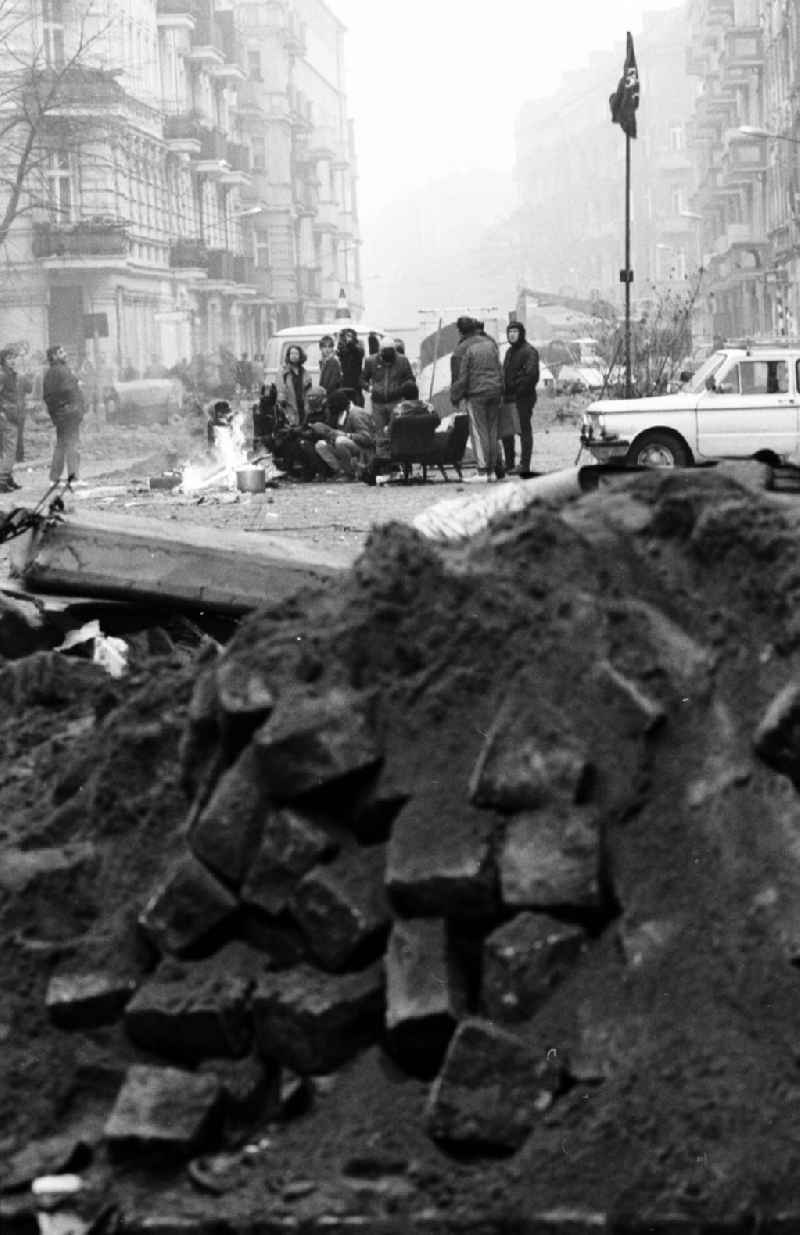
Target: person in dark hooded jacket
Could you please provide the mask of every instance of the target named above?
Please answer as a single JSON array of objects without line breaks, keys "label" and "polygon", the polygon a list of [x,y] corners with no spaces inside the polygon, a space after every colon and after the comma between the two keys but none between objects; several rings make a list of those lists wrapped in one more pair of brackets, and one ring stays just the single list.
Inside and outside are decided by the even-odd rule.
[{"label": "person in dark hooded jacket", "polygon": [[[519,422],[520,442],[520,455],[519,474],[525,476],[530,474],[533,445],[532,416],[537,397],[536,391],[540,372],[539,354],[536,348],[527,342],[525,325],[513,321],[506,330],[509,347],[503,362],[503,394],[506,402],[515,404]],[[507,472],[514,468],[515,436],[503,436],[502,441]]]},{"label": "person in dark hooded jacket", "polygon": [[362,373],[364,364],[365,350],[359,341],[356,331],[351,328],[344,328],[340,333],[337,351],[337,355],[341,368],[341,387],[347,389],[350,394],[351,401],[363,408],[364,404]]}]

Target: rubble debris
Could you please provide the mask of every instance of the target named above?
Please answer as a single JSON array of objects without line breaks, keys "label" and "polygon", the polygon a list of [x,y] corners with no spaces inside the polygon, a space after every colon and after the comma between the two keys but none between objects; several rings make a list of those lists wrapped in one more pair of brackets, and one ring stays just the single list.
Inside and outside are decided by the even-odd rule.
[{"label": "rubble debris", "polygon": [[324,974],[307,966],[299,966],[285,973],[268,974],[261,977],[253,996],[253,1009],[256,1038],[260,1052],[267,1058],[274,1058],[301,1074],[323,1073],[334,1069],[360,1049],[376,1040],[379,1034],[384,1004],[384,982],[382,966],[379,962],[364,970],[336,976]]},{"label": "rubble debris", "polygon": [[384,884],[385,850],[381,845],[367,848],[345,849],[338,859],[315,867],[298,882],[289,905],[289,912],[304,933],[314,958],[324,969],[336,971],[353,964],[355,957],[363,963],[382,946],[389,931],[390,915]]},{"label": "rubble debris", "polygon": [[114,1022],[121,1016],[126,1004],[136,990],[137,982],[135,978],[116,975],[108,972],[79,972],[54,975],[49,982],[45,1000],[47,1009],[54,1023],[63,1029],[87,1029]]},{"label": "rubble debris", "polygon": [[153,893],[139,916],[139,925],[144,933],[161,952],[178,956],[197,950],[236,909],[237,903],[233,895],[197,860],[187,853],[176,863],[163,882]]},{"label": "rubble debris", "polygon": [[429,1132],[438,1140],[513,1150],[525,1140],[534,1122],[548,1110],[562,1082],[562,1067],[558,1060],[540,1056],[527,1043],[506,1030],[480,1019],[466,1019],[461,1022],[450,1045],[441,1070],[431,1089],[426,1115]]},{"label": "rubble debris", "polygon": [[105,1126],[105,1137],[111,1148],[120,1152],[146,1151],[184,1156],[201,1147],[211,1132],[221,1097],[220,1085],[215,1076],[191,1073],[173,1068],[136,1065],[130,1068]]},{"label": "rubble debris", "polygon": [[529,1019],[569,971],[580,955],[586,940],[585,931],[576,924],[563,922],[544,914],[525,912],[519,914],[487,936],[484,942],[481,993],[483,1012],[489,1018],[503,1023]]},{"label": "rubble debris", "polygon": [[[793,704],[784,700],[753,750],[754,736],[798,667],[799,513],[783,500],[692,470],[672,475],[635,475],[557,511],[541,504],[503,515],[467,544],[439,549],[406,526],[376,528],[355,568],[338,583],[269,605],[244,619],[229,645],[138,665],[125,680],[79,683],[80,661],[53,669],[58,705],[50,708],[25,657],[16,662],[19,704],[0,723],[9,754],[0,783],[0,1178],[21,1149],[61,1126],[96,1148],[88,1177],[122,1205],[120,1235],[178,1235],[258,1224],[456,1231],[534,1228],[577,1235],[645,1224],[713,1226],[724,1215],[757,1214],[766,1230],[792,1213],[800,934],[800,811],[791,775]],[[52,978],[128,974],[138,987],[116,1022],[66,1031],[54,1024],[46,1002]],[[121,1102],[131,1068],[156,1072],[140,1089]],[[207,1188],[220,1153],[236,1167]],[[118,1161],[126,1146],[156,1151],[146,1160]],[[39,1160],[39,1173],[65,1169],[62,1162]],[[347,1173],[359,1157],[379,1165]],[[99,1142],[110,1124],[112,1156]]]}]

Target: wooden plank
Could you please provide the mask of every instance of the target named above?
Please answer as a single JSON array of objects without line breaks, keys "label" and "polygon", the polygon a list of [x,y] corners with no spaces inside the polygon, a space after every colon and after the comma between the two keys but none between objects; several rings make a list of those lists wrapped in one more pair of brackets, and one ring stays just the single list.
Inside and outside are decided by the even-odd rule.
[{"label": "wooden plank", "polygon": [[101,516],[75,515],[10,543],[12,573],[31,591],[213,610],[221,613],[240,614],[288,596],[306,584],[335,579],[351,566],[360,550],[340,546],[320,548],[306,541],[283,539],[273,533],[244,533],[197,525],[178,525],[105,513]]}]

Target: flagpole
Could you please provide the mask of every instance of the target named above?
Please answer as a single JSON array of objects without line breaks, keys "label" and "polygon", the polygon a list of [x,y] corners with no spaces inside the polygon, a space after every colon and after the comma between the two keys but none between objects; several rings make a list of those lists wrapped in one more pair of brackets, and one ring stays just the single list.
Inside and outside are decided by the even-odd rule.
[{"label": "flagpole", "polygon": [[625,141],[626,145],[625,154],[625,328],[625,399],[632,398],[631,347],[631,268],[630,262],[631,232],[630,206],[631,202],[631,136],[626,132]]}]

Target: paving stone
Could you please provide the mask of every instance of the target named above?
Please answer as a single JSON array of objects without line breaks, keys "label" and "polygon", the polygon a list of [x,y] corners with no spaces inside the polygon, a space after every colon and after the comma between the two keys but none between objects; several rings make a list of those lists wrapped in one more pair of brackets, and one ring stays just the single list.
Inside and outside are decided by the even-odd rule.
[{"label": "paving stone", "polygon": [[276,1065],[269,1066],[257,1055],[251,1053],[240,1059],[214,1058],[205,1060],[198,1066],[198,1074],[215,1076],[221,1088],[224,1116],[229,1122],[241,1124],[255,1120],[268,1108],[274,1108],[277,1113],[281,1078],[280,1068]]},{"label": "paving stone", "polygon": [[161,952],[181,955],[196,949],[235,912],[237,905],[235,897],[193,856],[186,854],[173,867],[162,884],[157,887],[139,917],[140,928]]},{"label": "paving stone", "polygon": [[591,783],[592,769],[585,744],[554,720],[548,725],[546,716],[541,718],[536,729],[529,731],[527,718],[517,716],[511,708],[504,707],[492,726],[470,780],[470,798],[477,805],[509,812],[536,808],[549,801],[579,802],[587,796]]},{"label": "paving stone", "polygon": [[223,656],[216,664],[216,683],[219,706],[226,717],[252,721],[254,725],[262,722],[272,712],[275,702],[274,694],[260,668],[246,665],[232,656]]},{"label": "paving stone", "polygon": [[256,959],[249,976],[240,960],[240,954],[234,946],[205,961],[194,964],[179,964],[171,960],[162,963],[151,977],[143,983],[125,1010],[125,1028],[132,1040],[147,1050],[180,1060],[192,1061],[216,1056],[239,1057],[248,1051],[253,1040],[249,998],[261,967]]},{"label": "paving stone", "polygon": [[386,885],[392,905],[404,916],[459,917],[479,917],[491,914],[497,906],[497,885],[493,849],[494,821],[490,815],[465,803],[458,819],[449,819],[447,828],[436,828],[435,804],[414,798],[403,808],[394,825],[387,855]]},{"label": "paving stone", "polygon": [[66,1132],[49,1137],[31,1140],[22,1148],[5,1160],[0,1178],[0,1193],[12,1192],[28,1186],[35,1178],[45,1175],[55,1175],[82,1171],[90,1164],[92,1156],[90,1146],[74,1133]]},{"label": "paving stone", "polygon": [[277,801],[289,801],[358,773],[365,775],[378,765],[382,757],[382,746],[376,727],[377,692],[373,691],[360,693],[336,688],[318,699],[307,694],[289,695],[280,698],[270,719],[256,731],[254,740],[260,751],[262,763],[271,794]]},{"label": "paving stone", "polygon": [[438,1063],[466,1006],[466,991],[464,977],[449,945],[447,923],[441,919],[395,919],[385,956],[386,976],[386,1027],[392,1046],[402,1055],[410,1054],[423,1060],[434,1059]]},{"label": "paving stone", "polygon": [[440,1141],[515,1150],[522,1144],[537,1120],[549,1107],[562,1082],[561,1066],[537,1052],[519,1037],[489,1022],[475,1018],[462,1021],[451,1042],[440,1073],[432,1085],[426,1110],[426,1124],[431,1137]]},{"label": "paving stone", "polygon": [[298,927],[283,919],[277,920],[254,908],[244,906],[237,919],[237,935],[260,953],[264,969],[280,970],[290,968],[310,959],[308,945]]},{"label": "paving stone", "polygon": [[322,859],[335,853],[339,844],[331,833],[318,826],[311,815],[287,807],[268,810],[265,816],[260,846],[251,863],[241,893],[242,903],[271,915],[278,915],[285,910],[300,879]]},{"label": "paving stone", "polygon": [[105,1137],[113,1148],[157,1151],[163,1154],[188,1155],[200,1147],[211,1131],[221,1102],[221,1088],[215,1076],[191,1073],[177,1069],[135,1065],[129,1069],[105,1127]]},{"label": "paving stone", "polygon": [[499,860],[502,901],[508,906],[535,908],[569,907],[578,910],[595,910],[602,906],[603,896],[600,880],[601,852],[599,830],[594,816],[587,808],[573,807],[566,812],[548,808],[515,816],[510,821]]},{"label": "paving stone", "polygon": [[258,850],[265,820],[269,813],[269,801],[257,751],[248,745],[232,766],[221,775],[208,802],[190,831],[189,844],[195,856],[222,880],[236,888],[241,884]]},{"label": "paving stone", "polygon": [[800,781],[800,682],[793,682],[788,684],[773,698],[756,729],[754,737],[754,748],[761,759],[776,771],[785,774],[797,785]]},{"label": "paving stone", "polygon": [[116,975],[106,972],[83,972],[79,973],[67,973],[53,976],[48,984],[45,1000],[48,1013],[55,1024],[64,1029],[87,1029],[114,1022],[120,1017],[126,1004],[136,990],[136,980],[130,977]]},{"label": "paving stone", "polygon": [[398,782],[396,775],[383,763],[352,796],[348,811],[343,821],[363,843],[374,843],[389,840],[392,826],[400,811],[412,795],[410,790]]},{"label": "paving stone", "polygon": [[490,934],[484,941],[481,994],[482,1009],[489,1018],[507,1022],[528,1019],[576,962],[585,940],[585,933],[579,926],[561,922],[546,915],[526,912],[518,915]]},{"label": "paving stone", "polygon": [[23,850],[10,847],[4,850],[0,871],[0,890],[14,893],[31,892],[35,889],[45,890],[50,879],[59,880],[67,871],[71,877],[78,875],[91,875],[99,865],[99,855],[92,842],[73,842],[62,846],[52,846]]},{"label": "paving stone", "polygon": [[381,1028],[384,1004],[384,981],[382,964],[378,963],[365,970],[338,976],[327,975],[308,966],[300,966],[284,973],[268,974],[261,978],[253,997],[253,1011],[257,1044],[262,1055],[274,1058],[303,1075],[331,1071],[363,1047],[376,1040]]},{"label": "paving stone", "polygon": [[4,1235],[40,1235],[41,1229],[38,1219],[36,1201],[28,1191],[25,1195],[11,1198],[0,1198],[0,1229]]},{"label": "paving stone", "polygon": [[365,959],[367,950],[382,943],[389,928],[390,914],[384,883],[386,852],[383,846],[348,849],[330,864],[317,866],[298,883],[289,908],[307,938],[312,954],[322,967],[337,971],[359,956]]}]

